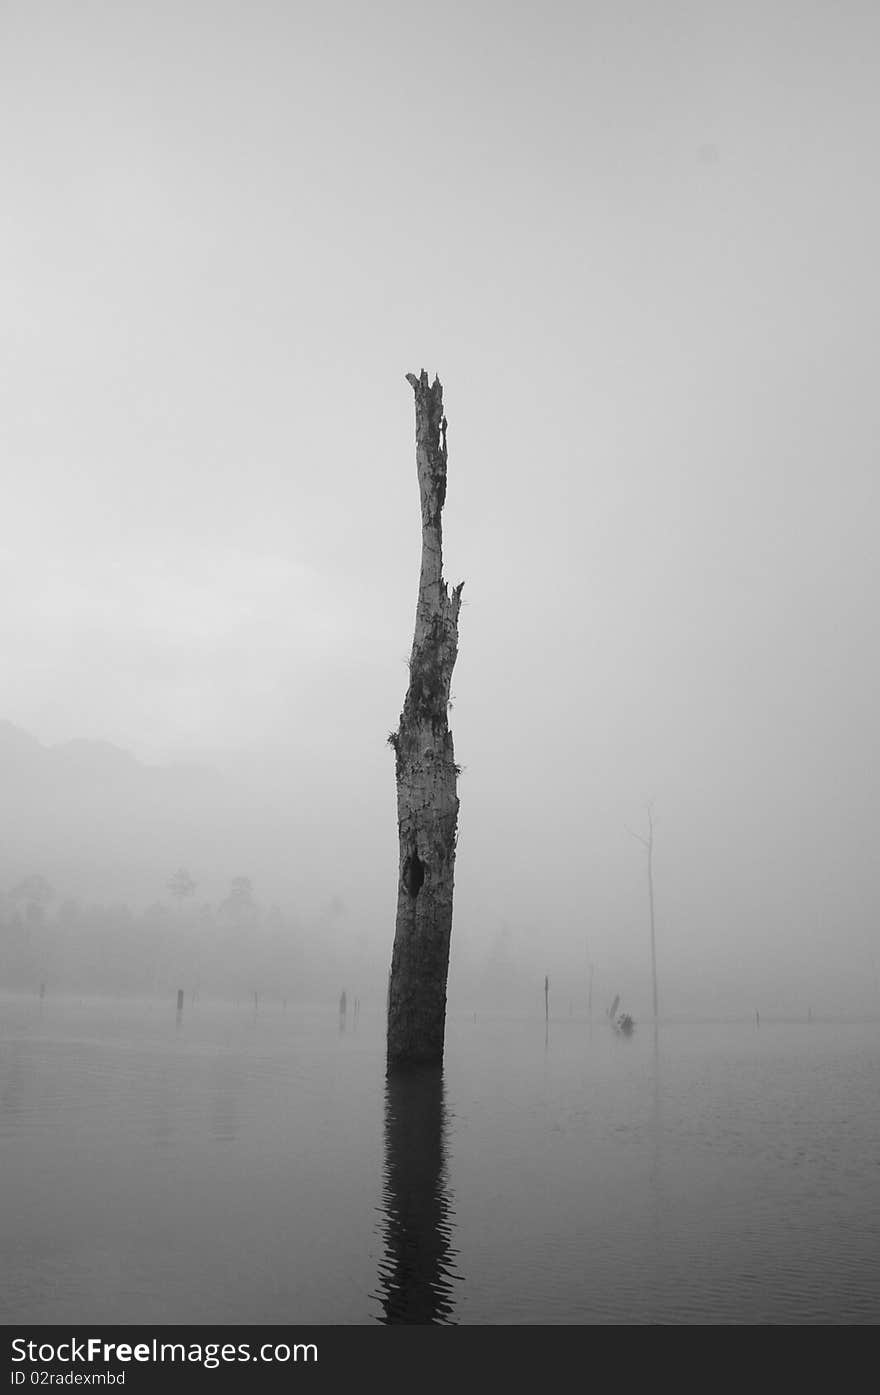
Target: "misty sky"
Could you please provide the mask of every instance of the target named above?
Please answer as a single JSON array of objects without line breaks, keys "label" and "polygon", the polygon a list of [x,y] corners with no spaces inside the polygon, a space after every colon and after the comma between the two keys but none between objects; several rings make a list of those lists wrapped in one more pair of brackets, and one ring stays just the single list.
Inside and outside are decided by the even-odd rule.
[{"label": "misty sky", "polygon": [[4,526],[0,535],[0,714],[48,743],[84,736],[116,742],[151,762],[194,756],[247,771],[292,837],[271,844],[280,886],[295,864],[299,891],[320,903],[338,894],[390,956],[397,862],[393,759],[384,743],[403,704],[421,545],[408,371],[440,374],[450,421],[445,575],[466,582],[451,720],[463,777],[454,943],[490,944],[506,924],[539,965],[648,964],[644,852],[628,834],[654,799],[660,974],[704,983],[797,979],[816,994],[827,972],[862,990],[878,944],[877,447],[880,405],[876,384],[880,10],[872,3],[511,4],[89,3],[0,2],[0,373]]}]

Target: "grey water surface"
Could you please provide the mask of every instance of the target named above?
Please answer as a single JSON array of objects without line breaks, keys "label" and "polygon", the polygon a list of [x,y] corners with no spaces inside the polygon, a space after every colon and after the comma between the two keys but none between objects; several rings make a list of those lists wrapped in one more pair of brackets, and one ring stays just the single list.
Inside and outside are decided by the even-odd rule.
[{"label": "grey water surface", "polygon": [[178,1023],[173,1002],[35,997],[0,997],[0,1321],[8,1323],[658,1323],[874,1323],[880,1316],[880,1021],[687,1024],[640,1025],[628,1041],[598,1022],[471,1016],[449,1018],[445,1070],[385,1079],[383,1015],[367,1010],[341,1024],[335,1006],[187,1002]]}]

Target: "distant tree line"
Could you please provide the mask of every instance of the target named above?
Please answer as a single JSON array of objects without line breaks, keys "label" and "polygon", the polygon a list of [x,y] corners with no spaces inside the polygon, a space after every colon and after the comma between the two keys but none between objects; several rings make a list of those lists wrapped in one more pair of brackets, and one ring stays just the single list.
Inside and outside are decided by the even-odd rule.
[{"label": "distant tree line", "polygon": [[29,990],[45,982],[50,990],[90,993],[167,994],[180,988],[221,996],[273,995],[296,1002],[338,992],[340,973],[355,979],[361,967],[346,943],[335,943],[324,925],[308,933],[295,915],[273,904],[262,905],[249,876],[232,877],[226,895],[216,904],[198,898],[198,886],[185,867],[172,872],[164,889],[167,896],[140,910],[121,902],[83,902],[58,894],[46,878],[36,872],[0,890],[0,989]]}]

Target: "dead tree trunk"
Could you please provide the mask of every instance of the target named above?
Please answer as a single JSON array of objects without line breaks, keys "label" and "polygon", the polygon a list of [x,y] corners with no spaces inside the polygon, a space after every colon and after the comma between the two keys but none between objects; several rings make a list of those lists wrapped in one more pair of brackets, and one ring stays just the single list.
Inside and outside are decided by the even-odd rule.
[{"label": "dead tree trunk", "polygon": [[452,736],[448,724],[450,684],[458,646],[458,620],[463,582],[449,591],[442,575],[442,538],[441,515],[446,493],[447,449],[441,385],[437,377],[431,386],[424,370],[419,377],[406,375],[415,393],[417,471],[422,515],[422,558],[413,645],[409,666],[409,683],[397,731],[388,738],[395,751],[399,842],[399,875],[396,926],[389,985],[387,1036],[387,1068],[413,1064],[439,1064],[443,1057],[447,980],[453,904],[453,879],[459,805]]}]

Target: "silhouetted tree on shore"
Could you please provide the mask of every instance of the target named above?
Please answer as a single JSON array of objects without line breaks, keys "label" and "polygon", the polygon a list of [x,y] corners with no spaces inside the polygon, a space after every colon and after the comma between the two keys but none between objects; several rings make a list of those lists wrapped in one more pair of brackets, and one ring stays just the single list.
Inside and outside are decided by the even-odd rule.
[{"label": "silhouetted tree on shore", "polygon": [[181,867],[169,878],[168,889],[179,904],[194,895],[197,885],[190,875],[187,869]]}]

